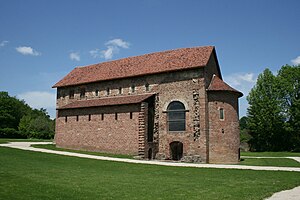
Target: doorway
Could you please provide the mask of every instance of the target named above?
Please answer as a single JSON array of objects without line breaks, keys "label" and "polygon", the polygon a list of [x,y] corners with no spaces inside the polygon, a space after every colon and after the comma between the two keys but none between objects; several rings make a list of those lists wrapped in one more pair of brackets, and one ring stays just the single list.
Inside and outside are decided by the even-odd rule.
[{"label": "doorway", "polygon": [[178,141],[173,141],[175,142],[170,143],[170,149],[171,159],[173,160],[177,160],[177,161],[181,159],[183,155],[183,143],[182,143]]},{"label": "doorway", "polygon": [[151,160],[152,158],[152,148],[149,148],[148,153],[148,159]]}]

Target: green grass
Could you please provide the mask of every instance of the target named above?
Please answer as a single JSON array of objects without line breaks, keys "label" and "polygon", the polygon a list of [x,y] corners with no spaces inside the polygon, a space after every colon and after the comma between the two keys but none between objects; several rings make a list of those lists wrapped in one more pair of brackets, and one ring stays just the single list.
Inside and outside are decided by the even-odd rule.
[{"label": "green grass", "polygon": [[50,142],[53,140],[38,139],[12,139],[4,138],[0,138],[0,144],[11,142]]},{"label": "green grass", "polygon": [[[285,158],[243,158],[241,162],[239,163],[242,165],[263,166],[269,166],[288,167],[300,167],[300,163],[294,160]],[[34,147],[46,149],[62,151],[74,152],[79,153],[92,155],[96,155],[109,157],[124,158],[128,158],[133,159],[133,156],[129,155],[125,155],[119,154],[121,155],[115,154],[104,153],[98,152],[92,152],[76,150],[61,148],[56,147],[54,144],[35,144],[30,146]]]},{"label": "green grass", "polygon": [[52,150],[63,151],[79,153],[91,155],[104,156],[109,157],[122,158],[126,158],[133,159],[133,157],[132,155],[118,154],[105,153],[99,152],[93,152],[78,150],[67,149],[63,148],[59,148],[57,147],[53,144],[35,144],[30,146],[37,148],[49,149]]},{"label": "green grass", "polygon": [[4,147],[0,147],[0,195],[1,199],[99,199],[207,199],[254,200],[263,199],[279,191],[293,188],[300,185],[300,173],[296,172],[263,171],[245,170],[213,169],[207,169],[145,165],[96,160],[35,152],[18,150]]},{"label": "green grass", "polygon": [[241,152],[241,156],[246,156],[263,157],[300,157],[300,152]]},{"label": "green grass", "polygon": [[270,166],[287,167],[300,167],[300,163],[294,160],[286,158],[242,158],[240,164],[243,165],[261,166]]}]

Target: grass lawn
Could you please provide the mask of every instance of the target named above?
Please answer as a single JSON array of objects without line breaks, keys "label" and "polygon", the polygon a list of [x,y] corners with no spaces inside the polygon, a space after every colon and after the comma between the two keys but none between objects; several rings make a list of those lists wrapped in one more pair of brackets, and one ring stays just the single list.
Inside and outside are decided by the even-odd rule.
[{"label": "grass lawn", "polygon": [[132,155],[118,154],[114,154],[98,152],[94,152],[86,151],[76,150],[61,148],[56,147],[54,144],[33,144],[35,145],[30,145],[33,147],[47,149],[61,151],[65,151],[79,153],[92,155],[103,156],[109,157],[122,158],[126,158],[133,159],[133,157]]},{"label": "grass lawn", "polygon": [[[270,166],[289,167],[300,167],[300,163],[294,160],[285,158],[245,158],[239,163],[242,165],[264,166]],[[105,153],[93,152],[84,151],[67,149],[62,148],[58,148],[53,144],[35,144],[30,146],[34,147],[46,149],[62,151],[74,152],[79,153],[93,155],[97,155],[111,157],[124,158],[128,158],[133,159],[133,156],[129,155],[122,155]]]},{"label": "grass lawn", "polygon": [[242,165],[262,166],[270,166],[287,167],[300,167],[300,163],[294,160],[286,158],[242,158],[242,159],[240,163]]},{"label": "grass lawn", "polygon": [[175,167],[159,166],[113,162],[71,157],[66,156],[19,150],[4,147],[0,147],[0,195],[1,199],[112,199],[225,199],[245,199],[250,200],[259,199],[263,199],[278,191],[289,189],[300,185],[300,173],[296,172],[263,171],[243,170],[215,169],[206,169]]},{"label": "grass lawn", "polygon": [[4,138],[0,138],[0,145],[1,143],[16,142],[50,142],[53,140],[38,139],[12,139]]},{"label": "grass lawn", "polygon": [[300,157],[300,152],[241,152],[241,156],[246,156],[263,157]]}]

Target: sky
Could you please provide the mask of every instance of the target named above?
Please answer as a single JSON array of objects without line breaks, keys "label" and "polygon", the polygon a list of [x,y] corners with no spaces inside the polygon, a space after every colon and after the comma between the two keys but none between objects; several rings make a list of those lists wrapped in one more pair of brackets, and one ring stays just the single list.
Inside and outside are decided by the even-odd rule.
[{"label": "sky", "polygon": [[101,62],[149,53],[180,48],[211,45],[215,46],[223,78],[231,86],[243,92],[244,96],[240,100],[240,117],[246,116],[248,104],[246,98],[251,89],[255,84],[257,77],[265,68],[269,68],[275,74],[284,64],[295,65],[300,64],[300,1],[296,0],[207,0],[118,0],[25,0],[0,0],[0,91],[7,91],[12,96],[22,99],[33,108],[46,108],[51,117],[55,118],[55,106],[56,90],[51,87],[77,66],[83,66]]}]

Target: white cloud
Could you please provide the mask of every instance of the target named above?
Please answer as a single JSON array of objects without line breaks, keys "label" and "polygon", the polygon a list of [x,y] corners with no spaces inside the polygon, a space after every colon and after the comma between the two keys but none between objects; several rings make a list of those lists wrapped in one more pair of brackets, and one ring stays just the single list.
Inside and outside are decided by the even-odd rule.
[{"label": "white cloud", "polygon": [[24,55],[28,55],[37,56],[42,55],[40,54],[42,53],[38,52],[31,47],[23,46],[19,46],[21,47],[17,47],[16,50],[20,53]]},{"label": "white cloud", "polygon": [[291,60],[292,64],[295,65],[299,65],[300,63],[300,56],[299,56],[296,58]]},{"label": "white cloud", "polygon": [[125,41],[124,41],[121,39],[115,39],[111,40],[105,43],[107,44],[104,45],[111,46],[115,46],[127,49],[128,47],[129,49],[130,43]]},{"label": "white cloud", "polygon": [[245,85],[245,83],[250,84],[254,84],[256,82],[256,78],[255,78],[253,73],[237,73],[226,76],[224,78],[228,84],[229,84],[234,87],[238,87],[242,85]]},{"label": "white cloud", "polygon": [[4,47],[5,46],[10,42],[5,40],[0,43],[0,47]]},{"label": "white cloud", "polygon": [[55,108],[56,104],[56,94],[54,93],[42,91],[31,91],[23,93],[17,95],[18,98],[21,99],[25,100],[26,103],[33,108],[39,109],[42,108],[46,108],[48,111],[48,108]]},{"label": "white cloud", "polygon": [[100,50],[98,49],[93,49],[95,50],[90,50],[89,52],[92,57],[95,58],[101,57],[100,54]]},{"label": "white cloud", "polygon": [[224,77],[224,81],[234,88],[242,92],[245,95],[241,98],[240,99],[239,103],[240,111],[240,116],[245,116],[249,105],[246,99],[251,89],[252,89],[256,82],[257,77],[258,76],[253,73],[236,73],[225,76]]},{"label": "white cloud", "polygon": [[71,60],[76,61],[80,61],[80,54],[77,52],[72,52],[72,54],[71,52],[69,56]]},{"label": "white cloud", "polygon": [[118,48],[114,46],[108,46],[106,50],[103,50],[99,53],[101,53],[101,57],[102,57],[107,60],[107,59],[111,59],[113,56],[115,54],[119,52],[119,48]]},{"label": "white cloud", "polygon": [[130,43],[118,38],[117,39],[109,40],[109,41],[105,43],[106,47],[106,49],[104,50],[95,49],[90,51],[90,55],[94,58],[104,58],[105,60],[112,59],[112,58],[115,54],[119,53],[119,52],[121,48],[126,49],[128,49],[130,45]]}]

